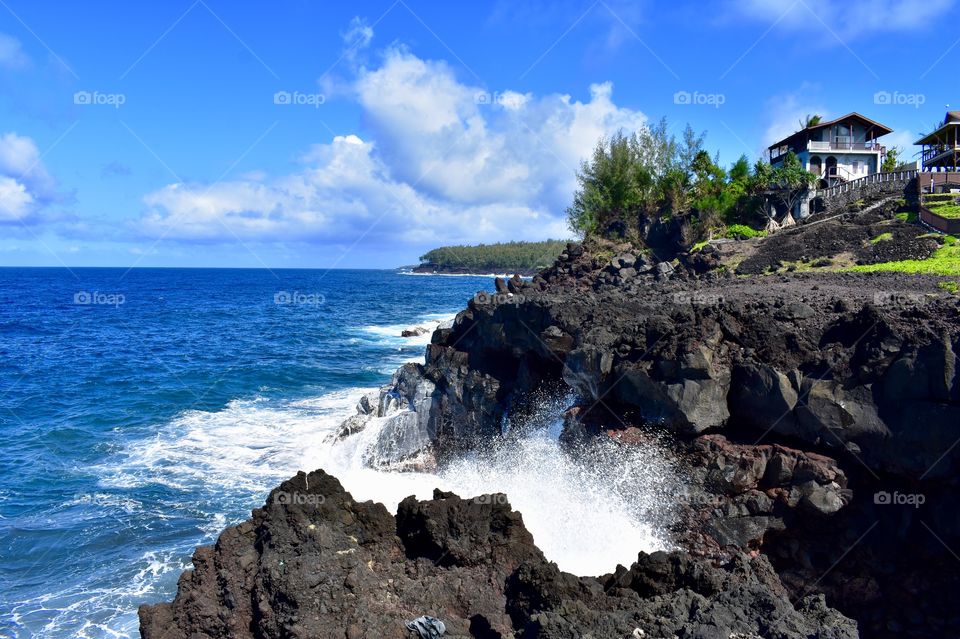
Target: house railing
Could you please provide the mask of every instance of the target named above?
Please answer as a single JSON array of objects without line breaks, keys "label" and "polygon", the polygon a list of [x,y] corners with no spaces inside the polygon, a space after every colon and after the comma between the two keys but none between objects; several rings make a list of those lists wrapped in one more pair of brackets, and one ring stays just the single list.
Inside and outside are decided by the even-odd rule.
[{"label": "house railing", "polygon": [[847,151],[866,151],[882,153],[886,153],[886,148],[875,142],[856,142],[840,139],[836,139],[831,141],[812,141],[808,142],[807,149],[812,152]]},{"label": "house railing", "polygon": [[867,142],[854,142],[848,139],[840,138],[829,141],[808,141],[805,148],[802,143],[798,145],[787,145],[768,150],[769,161],[774,162],[791,151],[798,153],[805,149],[815,153],[827,153],[833,151],[862,151],[878,153],[886,153],[886,148],[875,141]]},{"label": "house railing", "polygon": [[937,157],[946,153],[960,152],[960,145],[938,145],[931,147],[925,148],[922,155],[922,162],[925,163]]},{"label": "house railing", "polygon": [[827,198],[858,189],[870,184],[901,181],[908,181],[918,176],[918,170],[905,171],[883,172],[870,175],[825,189],[819,189],[814,192],[814,197]]}]

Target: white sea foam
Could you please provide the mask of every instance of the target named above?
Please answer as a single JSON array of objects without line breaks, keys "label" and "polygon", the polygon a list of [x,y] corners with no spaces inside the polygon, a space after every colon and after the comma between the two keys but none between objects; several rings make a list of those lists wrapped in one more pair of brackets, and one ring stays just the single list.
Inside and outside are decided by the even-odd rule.
[{"label": "white sea foam", "polygon": [[[456,317],[456,313],[436,313],[422,316],[412,323],[400,324],[374,325],[362,327],[362,331],[368,335],[375,336],[378,340],[392,345],[425,346],[430,343],[433,331],[445,322],[450,322]],[[401,336],[404,330],[414,330],[419,329],[426,331],[421,335],[406,337]]]},{"label": "white sea foam", "polygon": [[274,402],[263,399],[235,400],[219,411],[188,411],[162,427],[155,437],[132,445],[123,459],[112,470],[104,469],[101,482],[104,486],[126,488],[160,484],[170,488],[193,491],[203,487],[218,491],[227,490],[232,495],[262,495],[279,478],[285,478],[300,469],[316,467],[324,458],[325,440],[346,416],[352,413],[361,395],[375,389],[352,389],[294,402]]},{"label": "white sea foam", "polygon": [[[146,491],[157,484],[183,493],[179,503],[149,505],[145,516],[169,517],[178,513],[198,519],[203,538],[189,541],[181,540],[146,554],[127,568],[131,573],[122,585],[108,590],[89,583],[84,592],[53,593],[42,602],[25,602],[18,613],[52,615],[50,629],[86,618],[84,627],[70,627],[75,636],[136,636],[135,606],[163,588],[171,588],[174,576],[184,568],[194,544],[211,542],[222,529],[247,517],[251,508],[261,505],[271,487],[301,470],[323,469],[337,477],[356,499],[379,501],[395,512],[397,504],[410,494],[427,500],[435,487],[467,497],[504,492],[546,556],[564,570],[585,576],[611,572],[618,564],[631,565],[638,552],[668,548],[661,530],[670,518],[672,497],[679,485],[667,454],[656,446],[623,446],[601,438],[573,453],[558,443],[562,411],[570,398],[544,403],[541,412],[487,449],[458,460],[437,473],[386,473],[363,464],[385,421],[373,420],[363,432],[337,442],[332,436],[343,419],[354,413],[357,400],[372,389],[355,389],[297,401],[254,399],[233,401],[219,411],[188,411],[161,427],[155,437],[133,444],[118,461],[98,470],[104,492],[116,488]],[[141,507],[140,502],[115,502],[102,493],[78,497],[79,502],[118,506],[124,510]]]},{"label": "white sea foam", "polygon": [[674,495],[680,483],[665,451],[656,445],[624,446],[602,438],[568,451],[557,440],[563,402],[550,401],[532,420],[536,425],[498,441],[489,448],[452,463],[437,473],[392,473],[388,476],[364,466],[365,452],[375,443],[383,422],[375,421],[360,433],[328,448],[324,469],[337,476],[356,499],[381,501],[392,509],[407,495],[430,499],[434,488],[452,491],[464,497],[505,492],[513,508],[521,512],[540,549],[563,570],[582,575],[597,575],[612,571],[618,564],[631,565],[639,551],[667,550],[663,528],[671,517]]},{"label": "white sea foam", "polygon": [[[556,441],[561,405],[551,403],[546,409],[554,414],[525,434],[508,437],[491,448],[451,464],[438,473],[387,473],[366,467],[363,460],[376,441],[383,420],[374,420],[363,432],[334,444],[331,437],[341,420],[353,412],[353,407],[366,388],[295,402],[236,401],[217,412],[190,411],[171,423],[152,440],[139,444],[117,471],[103,479],[105,483],[125,486],[159,483],[174,488],[215,493],[217,498],[254,503],[280,480],[300,471],[321,468],[336,476],[357,499],[383,502],[392,510],[408,494],[429,499],[434,488],[454,491],[464,497],[496,492],[506,493],[513,507],[519,510],[541,549],[564,570],[588,576],[612,571],[618,563],[630,565],[640,550],[650,551],[666,548],[659,530],[669,515],[669,495],[675,487],[675,476],[664,452],[655,446],[624,446],[602,440],[571,454]],[[217,531],[229,522],[221,513],[212,513],[206,531]]]}]

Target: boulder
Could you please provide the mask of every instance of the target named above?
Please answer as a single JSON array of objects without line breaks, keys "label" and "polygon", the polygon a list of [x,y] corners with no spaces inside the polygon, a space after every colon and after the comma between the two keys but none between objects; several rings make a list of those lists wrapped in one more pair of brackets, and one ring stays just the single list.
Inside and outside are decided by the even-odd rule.
[{"label": "boulder", "polygon": [[405,499],[394,518],[382,504],[355,501],[336,479],[320,470],[284,481],[250,519],[223,532],[215,545],[198,549],[193,558],[193,570],[182,574],[173,602],[140,606],[140,632],[143,639],[202,637],[239,639],[301,637],[409,638],[406,622],[424,613],[442,620],[449,637],[629,637],[646,636],[723,637],[761,634],[788,639],[810,638],[851,639],[857,636],[855,622],[826,606],[822,598],[808,597],[794,605],[766,558],[738,555],[722,566],[680,553],[639,553],[636,563],[604,577],[579,577],[559,571],[537,548],[519,513],[513,511],[504,495],[484,495],[467,499],[436,490],[431,501]]}]

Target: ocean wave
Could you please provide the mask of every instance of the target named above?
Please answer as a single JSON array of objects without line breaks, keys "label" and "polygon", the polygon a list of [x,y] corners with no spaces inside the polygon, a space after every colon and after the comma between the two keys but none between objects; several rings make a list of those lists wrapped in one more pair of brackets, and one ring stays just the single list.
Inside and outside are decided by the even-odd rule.
[{"label": "ocean wave", "polygon": [[260,496],[276,481],[320,461],[319,453],[324,441],[353,409],[363,394],[374,389],[357,388],[327,394],[313,398],[291,401],[270,400],[263,397],[232,401],[220,411],[191,410],[160,427],[158,433],[149,439],[132,443],[122,457],[103,469],[101,484],[108,487],[131,488],[159,484],[169,488],[190,491],[206,488]]},{"label": "ocean wave", "polygon": [[[250,509],[262,504],[270,488],[298,471],[322,468],[337,477],[356,499],[378,501],[394,511],[401,500],[410,495],[427,500],[436,487],[466,496],[504,492],[522,516],[542,552],[564,570],[583,575],[602,574],[635,561],[637,552],[667,549],[661,527],[669,518],[668,507],[676,476],[664,451],[654,447],[628,447],[605,441],[571,454],[556,440],[568,397],[544,402],[535,428],[518,428],[515,434],[450,464],[438,473],[393,473],[370,468],[366,462],[386,420],[374,419],[362,432],[340,441],[332,437],[342,420],[353,414],[359,397],[375,389],[356,388],[303,399],[282,401],[260,397],[233,401],[219,411],[188,411],[159,427],[155,436],[131,444],[115,460],[99,469],[103,491],[78,498],[83,503],[120,509],[145,507],[112,495],[111,490],[135,490],[144,495],[158,487],[180,497],[147,507],[152,512],[135,514],[141,517],[162,511],[166,516],[195,521],[193,534],[181,531],[174,541],[121,568],[128,573],[121,588],[102,592],[90,583],[41,604],[61,610],[50,622],[85,619],[89,625],[67,629],[79,636],[131,636],[136,627],[132,609],[144,600],[169,599],[175,578],[194,546],[212,541],[224,528],[247,518]],[[94,614],[97,605],[113,611],[108,614]]]},{"label": "ocean wave", "polygon": [[[404,323],[364,326],[359,329],[364,333],[374,336],[380,341],[391,345],[424,346],[430,343],[433,331],[446,322],[450,322],[456,317],[456,313],[435,313],[422,316],[410,323]],[[401,333],[406,330],[419,330],[426,331],[419,335],[404,338]]]}]

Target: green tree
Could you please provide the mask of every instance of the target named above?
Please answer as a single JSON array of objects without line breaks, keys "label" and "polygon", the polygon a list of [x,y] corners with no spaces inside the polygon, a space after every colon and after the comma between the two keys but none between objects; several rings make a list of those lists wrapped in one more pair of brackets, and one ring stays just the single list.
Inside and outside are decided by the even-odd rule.
[{"label": "green tree", "polygon": [[683,235],[686,239],[705,237],[715,228],[725,223],[747,223],[754,218],[766,193],[779,186],[798,183],[792,168],[800,163],[794,155],[787,168],[776,175],[767,162],[758,161],[752,168],[747,156],[740,157],[727,171],[719,164],[719,155],[712,158],[704,148],[705,134],[696,132],[687,124],[679,141],[669,134],[665,119],[629,135],[621,134],[600,140],[589,160],[583,162],[577,174],[578,188],[567,214],[571,229],[584,236],[606,232],[614,222],[622,222],[628,230],[641,231],[647,221],[666,216],[682,217]]},{"label": "green tree", "polygon": [[621,131],[608,139],[601,139],[595,148],[591,160],[582,162],[577,178],[580,187],[575,194],[573,204],[567,209],[568,221],[571,229],[586,234],[604,231],[614,221],[630,222],[636,218],[637,211],[643,204],[645,190],[650,181],[638,157],[638,147],[635,138],[625,136]]},{"label": "green tree", "polygon": [[805,192],[817,182],[818,177],[806,170],[795,153],[791,151],[786,154],[781,165],[772,170],[770,183],[773,187],[773,197],[785,205],[787,212],[792,212],[796,203],[802,195]]},{"label": "green tree", "polygon": [[549,240],[541,242],[514,242],[466,246],[462,245],[441,247],[432,250],[420,257],[420,262],[440,268],[452,268],[473,270],[475,272],[502,272],[538,270],[550,265],[565,248],[565,241],[555,240]]},{"label": "green tree", "polygon": [[894,146],[887,150],[881,166],[881,171],[886,172],[894,171],[901,163],[902,148]]}]

